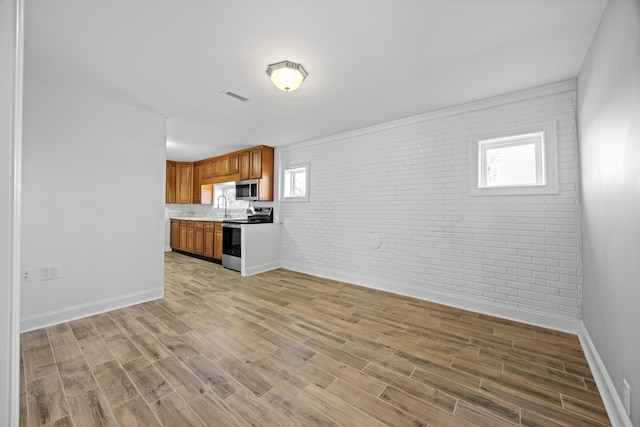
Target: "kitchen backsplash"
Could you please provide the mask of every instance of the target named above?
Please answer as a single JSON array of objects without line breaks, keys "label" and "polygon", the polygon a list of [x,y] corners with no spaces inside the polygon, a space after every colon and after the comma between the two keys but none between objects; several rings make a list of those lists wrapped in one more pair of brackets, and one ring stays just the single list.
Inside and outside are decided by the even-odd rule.
[{"label": "kitchen backsplash", "polygon": [[[165,204],[165,220],[177,217],[211,217],[223,219],[225,212],[224,206],[222,203],[218,209],[216,204],[212,205],[190,204],[192,205],[178,204]],[[246,208],[228,208],[227,212],[230,217],[237,218],[241,218],[246,217]]]}]

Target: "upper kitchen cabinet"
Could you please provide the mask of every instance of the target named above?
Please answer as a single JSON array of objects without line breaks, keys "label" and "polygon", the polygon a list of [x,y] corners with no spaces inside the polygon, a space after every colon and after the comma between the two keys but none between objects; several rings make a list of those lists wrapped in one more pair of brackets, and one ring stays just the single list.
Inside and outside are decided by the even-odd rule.
[{"label": "upper kitchen cabinet", "polygon": [[244,151],[239,154],[239,179],[242,180],[249,179],[250,169],[250,151]]},{"label": "upper kitchen cabinet", "polygon": [[170,204],[176,203],[176,162],[172,161],[166,161],[166,189],[165,202]]},{"label": "upper kitchen cabinet", "polygon": [[166,203],[187,204],[192,203],[193,183],[193,164],[189,162],[181,162],[167,161],[166,178]]},{"label": "upper kitchen cabinet", "polygon": [[219,175],[219,161],[216,157],[216,159],[207,159],[202,162],[202,170],[201,175],[202,179],[211,178]]},{"label": "upper kitchen cabinet", "polygon": [[263,179],[267,175],[273,177],[274,150],[272,147],[262,146],[258,146],[242,152],[239,154],[240,158],[239,167],[240,180],[251,179]]},{"label": "upper kitchen cabinet", "polygon": [[237,174],[238,172],[238,154],[234,154],[230,155],[227,155],[206,159],[199,162],[202,166],[202,171],[201,175],[202,179],[206,179],[218,177],[225,177]]},{"label": "upper kitchen cabinet", "polygon": [[239,175],[241,180],[248,179],[260,179],[259,196],[259,201],[273,201],[274,171],[274,148],[266,146],[258,146],[240,153],[240,168]]},{"label": "upper kitchen cabinet", "polygon": [[234,154],[232,155],[224,156],[219,158],[219,174],[222,176],[237,174],[239,170],[238,159],[238,154]]},{"label": "upper kitchen cabinet", "polygon": [[166,203],[177,204],[211,204],[213,197],[213,184],[250,179],[260,179],[259,196],[260,201],[273,201],[274,163],[274,148],[266,146],[257,146],[252,148],[192,162],[185,162],[167,161],[166,184]]},{"label": "upper kitchen cabinet", "polygon": [[193,168],[192,202],[194,204],[201,204],[201,189],[202,169],[202,165],[199,163],[194,163]]}]

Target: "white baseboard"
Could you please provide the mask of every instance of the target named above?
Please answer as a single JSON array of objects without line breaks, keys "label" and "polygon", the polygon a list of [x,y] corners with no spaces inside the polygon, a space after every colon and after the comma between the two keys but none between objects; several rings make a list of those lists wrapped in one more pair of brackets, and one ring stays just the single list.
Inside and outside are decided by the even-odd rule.
[{"label": "white baseboard", "polygon": [[169,246],[165,246],[164,251],[167,252],[171,252],[172,250],[173,249]]},{"label": "white baseboard", "polygon": [[578,334],[580,322],[578,319],[567,318],[551,315],[547,313],[521,309],[466,297],[429,290],[421,289],[368,279],[343,273],[316,269],[307,265],[288,263],[281,264],[282,268],[331,279],[411,297],[506,319],[569,333]]},{"label": "white baseboard", "polygon": [[22,317],[20,327],[21,333],[46,327],[117,309],[136,304],[162,298],[164,295],[164,287],[139,292],[91,302],[35,315]]},{"label": "white baseboard", "polygon": [[273,261],[264,263],[259,265],[254,265],[249,268],[245,268],[241,273],[242,276],[249,276],[276,269],[280,267],[279,259],[278,261]]},{"label": "white baseboard", "polygon": [[616,388],[604,364],[597,351],[583,322],[580,322],[580,327],[578,335],[586,358],[593,375],[599,391],[613,427],[633,427],[631,420],[625,410]]}]

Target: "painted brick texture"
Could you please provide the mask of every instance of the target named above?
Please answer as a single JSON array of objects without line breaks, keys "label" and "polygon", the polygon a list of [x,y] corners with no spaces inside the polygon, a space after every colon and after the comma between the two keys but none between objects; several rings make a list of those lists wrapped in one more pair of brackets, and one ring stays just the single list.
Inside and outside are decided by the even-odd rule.
[{"label": "painted brick texture", "polygon": [[[308,163],[310,168],[310,201],[303,203],[280,203],[280,219],[283,224],[282,253],[283,267],[413,296],[437,294],[569,319],[579,319],[581,304],[580,215],[578,158],[575,111],[576,97],[574,84],[560,86],[557,93],[530,91],[515,100],[511,98],[484,106],[480,103],[417,119],[355,132],[330,139],[291,145],[280,149],[283,164]],[[559,194],[518,196],[471,196],[469,189],[469,143],[474,136],[545,123],[557,121]]]}]

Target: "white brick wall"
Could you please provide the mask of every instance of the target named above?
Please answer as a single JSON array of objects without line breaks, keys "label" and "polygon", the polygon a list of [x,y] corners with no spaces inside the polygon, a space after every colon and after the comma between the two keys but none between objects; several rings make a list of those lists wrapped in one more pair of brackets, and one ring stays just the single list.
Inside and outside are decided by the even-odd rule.
[{"label": "white brick wall", "polygon": [[[552,318],[579,319],[581,302],[580,218],[578,158],[575,113],[575,81],[569,81],[325,139],[279,148],[282,164],[310,163],[310,201],[306,203],[281,203],[279,216],[283,226],[282,253],[283,267],[437,301],[442,296],[469,308],[478,303],[486,311],[498,313],[500,307],[510,308],[515,313],[534,313]],[[526,196],[469,196],[469,140],[476,135],[544,123],[557,120],[559,194]],[[527,316],[510,315],[521,320]]]}]

